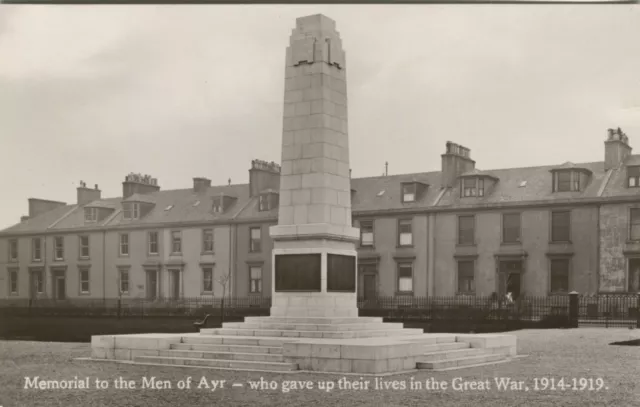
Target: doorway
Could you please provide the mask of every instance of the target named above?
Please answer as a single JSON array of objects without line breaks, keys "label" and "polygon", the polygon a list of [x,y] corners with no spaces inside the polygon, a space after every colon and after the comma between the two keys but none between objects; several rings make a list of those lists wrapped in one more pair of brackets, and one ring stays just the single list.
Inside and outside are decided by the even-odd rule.
[{"label": "doorway", "polygon": [[55,299],[60,300],[64,300],[66,297],[66,280],[64,276],[56,276],[55,279],[55,285],[54,283],[55,291]]},{"label": "doorway", "polygon": [[513,300],[517,300],[521,294],[521,277],[523,269],[523,264],[522,260],[509,260],[505,261],[501,261],[499,265],[498,288],[498,295],[503,298],[507,293],[511,293]]},{"label": "doorway", "polygon": [[366,301],[375,299],[377,295],[377,264],[360,264],[359,268],[360,274],[362,277],[361,281],[362,283],[358,288],[359,293],[359,297]]},{"label": "doorway", "polygon": [[180,298],[180,278],[181,270],[170,270],[169,272],[170,282],[169,286],[170,290],[169,294],[170,298],[175,300]]},{"label": "doorway", "polygon": [[146,285],[146,296],[148,300],[154,300],[157,298],[158,288],[158,274],[157,270],[147,270],[146,275],[147,280]]}]

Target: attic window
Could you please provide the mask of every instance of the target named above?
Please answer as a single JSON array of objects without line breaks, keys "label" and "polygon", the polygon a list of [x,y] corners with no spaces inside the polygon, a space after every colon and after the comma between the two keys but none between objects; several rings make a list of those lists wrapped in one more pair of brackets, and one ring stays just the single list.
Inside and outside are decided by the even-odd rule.
[{"label": "attic window", "polygon": [[138,203],[125,203],[123,210],[123,218],[129,220],[134,219],[138,219],[140,214],[139,205]]},{"label": "attic window", "polygon": [[85,222],[97,222],[98,215],[98,211],[97,208],[85,208]]},{"label": "attic window", "polygon": [[414,183],[410,183],[406,184],[402,184],[402,202],[415,202],[416,198],[416,184]]},{"label": "attic window", "polygon": [[628,187],[631,187],[636,188],[640,187],[640,166],[633,166],[631,167],[627,167]]},{"label": "attic window", "polygon": [[383,195],[385,195],[383,194],[387,191],[383,190],[381,191],[376,195],[379,197]]},{"label": "attic window", "polygon": [[170,205],[168,206],[163,210],[167,211],[171,210],[173,207],[173,205]]},{"label": "attic window", "polygon": [[555,171],[553,174],[553,192],[562,192],[581,191],[581,174],[577,171],[572,171],[567,170],[563,171]]},{"label": "attic window", "polygon": [[519,185],[519,187],[526,187],[527,183],[527,181],[522,181]]},{"label": "attic window", "polygon": [[224,208],[223,201],[222,197],[217,197],[213,199],[213,202],[212,209],[214,213],[220,213],[224,212]]},{"label": "attic window", "polygon": [[461,181],[461,197],[484,197],[484,179],[479,177],[471,177],[469,178],[463,178]]},{"label": "attic window", "polygon": [[277,208],[278,204],[278,194],[272,193],[266,193],[259,196],[259,211],[268,211]]},{"label": "attic window", "polygon": [[195,207],[199,205],[200,203],[199,199],[198,201],[194,202],[193,206]]}]

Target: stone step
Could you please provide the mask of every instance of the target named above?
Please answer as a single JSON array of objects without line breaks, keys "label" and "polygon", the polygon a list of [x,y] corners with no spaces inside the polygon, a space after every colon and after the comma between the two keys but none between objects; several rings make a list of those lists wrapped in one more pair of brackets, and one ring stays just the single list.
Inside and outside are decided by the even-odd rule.
[{"label": "stone step", "polygon": [[272,354],[282,354],[282,347],[253,346],[245,345],[226,345],[204,344],[181,343],[179,344],[171,344],[169,349],[180,350],[193,350],[198,351],[221,352],[255,353]]},{"label": "stone step", "polygon": [[245,370],[266,371],[293,371],[298,370],[298,365],[294,363],[278,362],[261,362],[249,361],[227,360],[208,359],[158,356],[139,356],[134,359],[134,362],[139,363],[153,364],[174,365],[197,366],[217,368]]},{"label": "stone step", "polygon": [[424,362],[431,362],[444,360],[459,359],[474,356],[480,356],[486,354],[492,354],[491,350],[487,351],[486,349],[478,348],[467,348],[465,349],[446,350],[442,351],[430,352],[425,353],[421,356],[420,360]]},{"label": "stone step", "polygon": [[369,330],[404,329],[403,323],[386,323],[382,322],[378,323],[335,324],[289,324],[269,322],[252,323],[246,322],[236,322],[234,323],[223,323],[222,329],[242,329],[265,330],[301,331],[346,331]]},{"label": "stone step", "polygon": [[425,345],[423,349],[425,354],[430,353],[444,351],[462,349],[470,349],[470,345],[468,343],[458,342],[451,342],[449,343],[444,343],[429,345]]},{"label": "stone step", "polygon": [[293,324],[326,324],[330,325],[339,324],[349,324],[372,323],[383,323],[383,317],[245,317],[244,322],[247,323],[270,323]]},{"label": "stone step", "polygon": [[254,361],[263,362],[261,361],[272,362],[284,362],[284,358],[282,354],[243,353],[231,352],[191,351],[193,350],[159,350],[159,356],[170,357],[193,358],[213,359],[220,360]]},{"label": "stone step", "polygon": [[267,338],[248,336],[250,337],[245,337],[234,335],[235,336],[212,335],[203,334],[198,336],[182,337],[182,343],[193,344],[224,345],[241,345],[254,346],[277,347],[282,347],[283,343],[289,341],[286,339]]},{"label": "stone step", "polygon": [[486,363],[501,361],[506,359],[506,356],[501,354],[485,354],[483,355],[453,359],[434,361],[429,362],[420,360],[416,363],[417,369],[426,369],[430,370],[454,368],[467,366]]},{"label": "stone step", "polygon": [[[362,330],[360,331],[299,331],[277,330],[229,329],[231,328],[215,328],[211,330],[206,330],[206,333],[214,336],[219,335],[251,337],[252,336],[259,337],[314,338],[339,339],[362,338],[373,337],[422,335],[424,330],[420,329]],[[201,334],[205,333],[202,329]]]}]

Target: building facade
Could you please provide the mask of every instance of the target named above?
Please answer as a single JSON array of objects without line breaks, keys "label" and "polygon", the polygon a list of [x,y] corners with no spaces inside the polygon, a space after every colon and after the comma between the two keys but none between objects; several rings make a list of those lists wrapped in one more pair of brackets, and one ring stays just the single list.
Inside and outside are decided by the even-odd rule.
[{"label": "building facade", "polygon": [[[361,297],[388,296],[436,296],[505,294],[545,296],[576,291],[583,293],[640,293],[640,156],[632,156],[628,138],[619,128],[608,132],[602,162],[481,171],[476,168],[467,148],[448,142],[442,157],[442,171],[351,179],[352,218],[361,235],[358,247],[358,292]],[[268,228],[278,223],[280,168],[277,164],[253,160],[247,185],[212,186],[207,178],[194,178],[192,188],[163,191],[153,177],[130,174],[124,179],[122,197],[103,199],[97,185],[91,189],[80,183],[75,204],[29,198],[29,213],[16,225],[0,232],[0,300],[49,298],[61,300],[131,298],[157,299],[231,295],[236,297],[271,296],[272,247]]]}]

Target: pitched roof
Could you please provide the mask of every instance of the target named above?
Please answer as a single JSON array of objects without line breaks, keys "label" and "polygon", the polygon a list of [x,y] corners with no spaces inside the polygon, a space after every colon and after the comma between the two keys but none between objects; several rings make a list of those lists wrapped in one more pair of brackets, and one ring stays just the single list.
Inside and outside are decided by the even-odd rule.
[{"label": "pitched roof", "polygon": [[[78,206],[67,216],[57,222],[51,229],[58,230],[92,228],[103,225],[108,221],[109,216],[100,222],[88,223],[85,222],[85,214],[84,207],[94,207],[94,202],[93,202],[85,206]],[[112,209],[116,211],[121,208],[121,198],[111,198],[98,201],[101,205],[96,207]]]},{"label": "pitched roof", "polygon": [[[426,173],[402,174],[398,175],[353,179],[351,181],[352,190],[356,191],[352,199],[352,211],[364,211],[389,210],[407,208],[422,208],[431,207],[440,193],[441,177],[440,172],[430,172]],[[415,181],[428,185],[425,193],[414,202],[402,203],[402,183],[411,182]]]},{"label": "pitched roof", "polygon": [[68,214],[78,206],[76,205],[65,205],[51,210],[5,229],[0,232],[5,233],[18,233],[39,232],[47,230],[48,228]]}]

